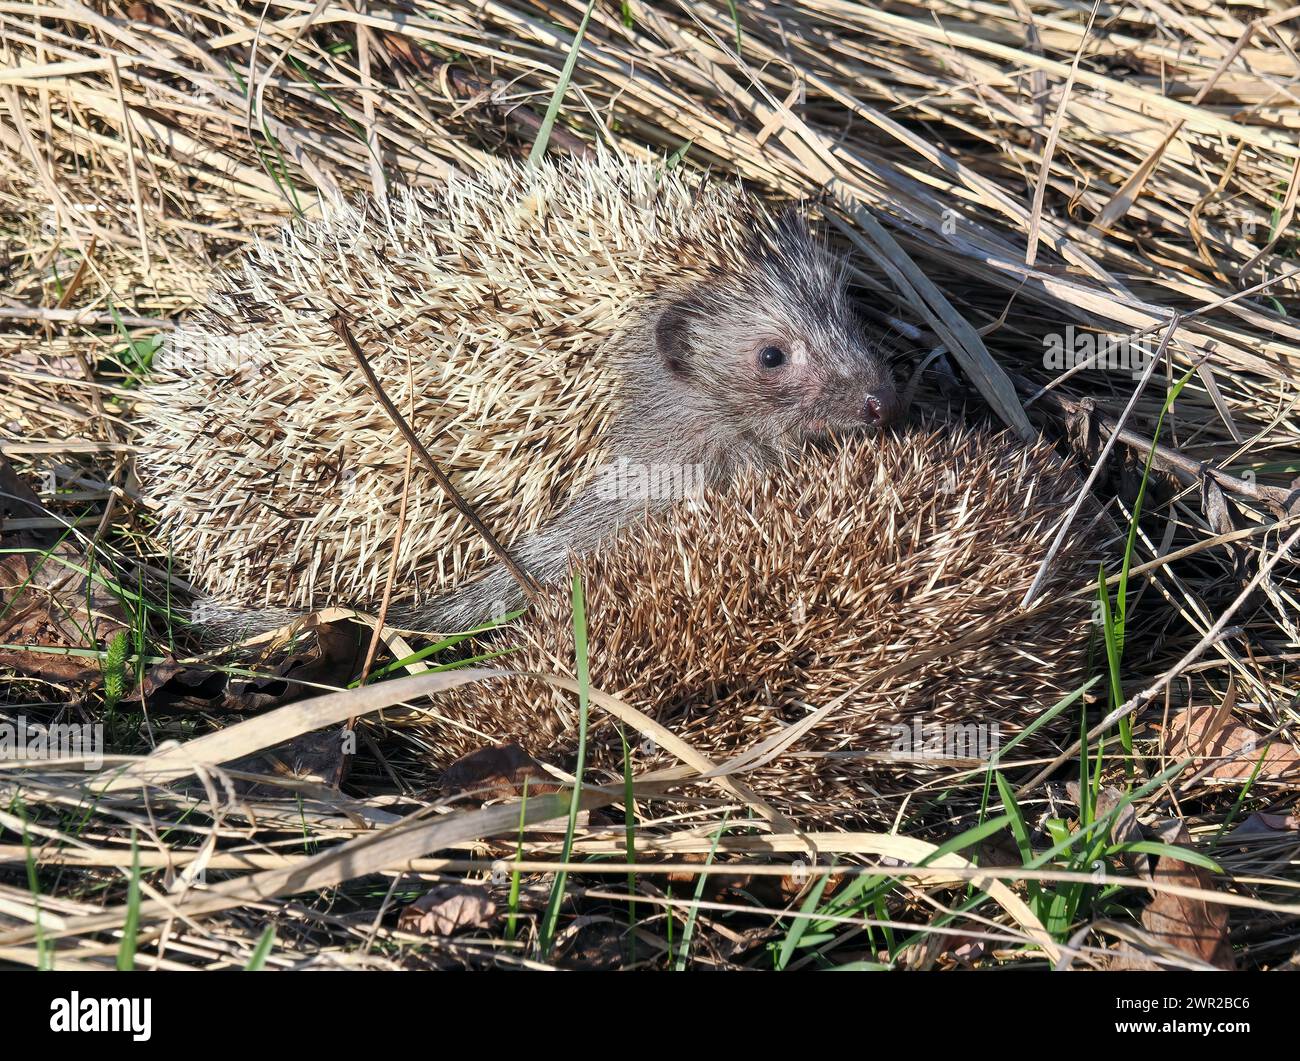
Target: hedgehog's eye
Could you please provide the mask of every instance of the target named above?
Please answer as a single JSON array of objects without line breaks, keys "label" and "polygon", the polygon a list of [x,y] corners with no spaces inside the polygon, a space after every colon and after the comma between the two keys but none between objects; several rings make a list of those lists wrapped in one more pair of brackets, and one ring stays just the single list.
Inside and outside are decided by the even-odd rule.
[{"label": "hedgehog's eye", "polygon": [[776,369],[786,362],[787,355],[784,349],[775,345],[770,345],[760,350],[759,361],[762,367],[766,369]]}]

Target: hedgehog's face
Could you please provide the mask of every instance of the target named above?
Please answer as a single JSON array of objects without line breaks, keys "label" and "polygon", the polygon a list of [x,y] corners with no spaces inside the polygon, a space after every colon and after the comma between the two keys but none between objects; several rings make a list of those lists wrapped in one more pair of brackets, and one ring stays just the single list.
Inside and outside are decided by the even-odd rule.
[{"label": "hedgehog's face", "polygon": [[753,273],[732,280],[720,279],[674,300],[659,313],[655,326],[655,345],[666,366],[694,398],[739,433],[753,436],[775,445],[861,429],[883,427],[897,417],[900,404],[891,373],[862,328],[848,301],[843,274],[803,228],[786,221],[757,242]]}]

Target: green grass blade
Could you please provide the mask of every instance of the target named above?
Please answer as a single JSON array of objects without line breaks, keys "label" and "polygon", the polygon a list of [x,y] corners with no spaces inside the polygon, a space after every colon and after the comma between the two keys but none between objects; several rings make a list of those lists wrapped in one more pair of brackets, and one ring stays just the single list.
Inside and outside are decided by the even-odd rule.
[{"label": "green grass blade", "polygon": [[134,828],[131,835],[132,865],[128,888],[125,919],[116,963],[118,971],[130,971],[134,969],[134,963],[139,925],[140,891],[140,869],[138,843]]},{"label": "green grass blade", "polygon": [[[582,793],[582,780],[584,776],[590,688],[584,593],[580,573],[575,571],[572,583],[572,606],[575,641],[576,675],[579,692],[579,737],[575,781],[570,806],[568,823],[562,849],[561,861],[567,863],[571,857],[573,840]],[[545,914],[540,944],[542,953],[548,955],[554,938],[568,874],[562,870],[557,873]]]},{"label": "green grass blade", "polygon": [[545,154],[551,134],[574,71],[579,52],[596,0],[589,1],[570,48],[558,82],[529,155],[528,162],[531,167],[539,165]]},{"label": "green grass blade", "polygon": [[[678,949],[675,967],[677,971],[685,971],[691,942],[694,932],[699,906],[708,877],[707,873],[700,873],[697,879],[695,891],[684,928],[680,945]],[[727,814],[715,832],[709,853],[704,864],[706,867],[712,865],[720,839],[726,829],[729,814]]]},{"label": "green grass blade", "polygon": [[794,918],[777,954],[775,965],[778,972],[785,969],[804,935],[813,924],[811,914],[815,911],[830,880],[830,874],[822,874],[800,907],[801,916]]},{"label": "green grass blade", "polygon": [[245,971],[262,971],[271,952],[275,938],[275,925],[268,925],[260,937],[248,962],[245,967]]}]

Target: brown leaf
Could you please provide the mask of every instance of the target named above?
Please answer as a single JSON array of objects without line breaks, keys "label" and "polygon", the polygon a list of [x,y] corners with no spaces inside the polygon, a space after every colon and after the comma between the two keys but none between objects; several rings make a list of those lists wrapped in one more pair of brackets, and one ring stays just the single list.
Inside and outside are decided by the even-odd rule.
[{"label": "brown leaf", "polygon": [[959,964],[969,967],[973,967],[975,963],[989,955],[989,945],[988,941],[967,938],[951,947],[946,953]]},{"label": "brown leaf", "polygon": [[418,46],[409,38],[401,34],[380,30],[379,36],[391,56],[405,61],[418,70],[425,73],[431,73],[441,65],[436,57]]},{"label": "brown leaf", "polygon": [[[91,580],[81,571],[98,568],[67,543],[53,547],[48,554],[22,553],[0,556],[0,642],[40,649],[73,649],[101,650],[128,625],[119,601],[99,580]],[[25,675],[62,683],[95,682],[102,677],[99,659],[55,652],[0,649],[0,668],[8,668]],[[101,577],[112,575],[98,567]]]},{"label": "brown leaf", "polygon": [[1084,398],[1067,415],[1065,428],[1068,445],[1083,466],[1090,466],[1095,463],[1102,447],[1095,418],[1095,401],[1090,398]]},{"label": "brown leaf", "polygon": [[[1227,937],[1228,915],[1225,906],[1157,890],[1151,902],[1142,913],[1142,925],[1150,935],[1220,969],[1235,969],[1236,961]],[[1169,884],[1214,891],[1214,882],[1208,870],[1165,856],[1159,856],[1154,869],[1153,883]],[[1190,835],[1181,821],[1163,835],[1164,842],[1190,848]]]},{"label": "brown leaf", "polygon": [[277,660],[275,651],[264,656],[254,665],[269,672],[264,676],[249,679],[231,680],[223,670],[204,664],[183,664],[170,657],[148,669],[138,691],[129,698],[133,703],[143,699],[154,709],[201,710],[244,712],[268,709],[319,693],[319,686],[343,688],[359,676],[364,657],[366,632],[354,624],[345,621],[316,626],[306,625],[308,637],[297,652]]},{"label": "brown leaf", "polygon": [[495,903],[482,888],[459,885],[447,885],[432,890],[402,910],[398,919],[398,928],[403,931],[426,935],[447,936],[459,931],[487,927],[496,911]]},{"label": "brown leaf", "polygon": [[[0,534],[5,548],[34,551],[0,554],[0,642],[42,649],[103,650],[114,637],[129,626],[121,606],[104,582],[113,582],[113,573],[80,552],[75,538],[63,539],[28,530]],[[102,667],[96,658],[55,652],[0,649],[0,666],[25,675],[63,683],[98,682]],[[0,456],[0,531],[5,517],[22,518],[47,515],[37,494]]]},{"label": "brown leaf", "polygon": [[212,667],[180,663],[168,655],[163,661],[148,668],[143,677],[139,687],[127,700],[131,702],[144,702],[156,709],[192,709],[213,710],[224,706],[228,681],[228,675]]},{"label": "brown leaf", "polygon": [[1280,814],[1261,812],[1255,812],[1227,835],[1231,837],[1255,835],[1268,835],[1276,833],[1300,831],[1300,813]]},{"label": "brown leaf", "polygon": [[137,0],[127,6],[127,16],[133,21],[163,27],[167,26],[167,21],[154,5]]},{"label": "brown leaf", "polygon": [[512,742],[479,749],[463,756],[449,765],[439,777],[439,788],[450,794],[471,792],[483,799],[512,798],[522,793],[526,779],[530,796],[557,792],[559,787],[541,765],[518,744]]},{"label": "brown leaf", "polygon": [[360,675],[370,633],[351,621],[341,621],[318,625],[309,616],[303,630],[314,635],[299,651],[280,660],[274,667],[274,675],[231,683],[230,698],[243,710],[267,708],[318,695],[320,686],[344,688]]},{"label": "brown leaf", "polygon": [[[1207,475],[1202,477],[1200,485],[1202,510],[1211,529],[1217,535],[1227,535],[1237,529],[1240,522],[1235,516],[1233,504],[1217,481]],[[1237,542],[1227,542],[1222,547],[1232,559],[1234,580],[1243,587],[1250,578],[1249,551]]]},{"label": "brown leaf", "polygon": [[[1116,817],[1111,829],[1111,837],[1117,843],[1130,843],[1144,840],[1144,832],[1137,818],[1133,804],[1129,803]],[[1101,818],[1111,813],[1124,798],[1124,794],[1112,785],[1098,791],[1094,817]],[[1147,857],[1137,852],[1123,852],[1122,862],[1134,874],[1150,879],[1151,873]],[[1077,805],[1079,799],[1079,782],[1070,781],[1065,784],[1067,792]]]},{"label": "brown leaf", "polygon": [[[42,505],[39,497],[31,488],[14,470],[7,460],[0,456],[0,518],[37,518],[47,514]],[[22,546],[36,545],[36,541],[25,535],[19,534],[14,536]]]},{"label": "brown leaf", "polygon": [[626,921],[618,921],[606,916],[587,916],[577,918],[558,941],[562,963],[566,968],[607,971],[618,969],[623,965],[628,947],[628,926]]},{"label": "brown leaf", "polygon": [[1166,732],[1167,754],[1176,760],[1191,757],[1222,760],[1211,769],[1209,776],[1219,779],[1244,780],[1249,779],[1263,756],[1258,775],[1259,779],[1279,779],[1300,777],[1300,756],[1288,745],[1274,741],[1265,743],[1254,730],[1230,718],[1219,718],[1222,713],[1211,706],[1182,709],[1174,715]]}]

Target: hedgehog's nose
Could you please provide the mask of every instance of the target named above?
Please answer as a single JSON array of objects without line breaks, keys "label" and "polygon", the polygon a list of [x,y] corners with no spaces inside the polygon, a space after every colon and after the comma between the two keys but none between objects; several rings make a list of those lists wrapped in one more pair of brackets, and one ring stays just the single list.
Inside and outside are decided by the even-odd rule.
[{"label": "hedgehog's nose", "polygon": [[878,428],[884,427],[896,420],[898,413],[898,403],[896,397],[890,393],[868,396],[865,402],[864,419],[868,425]]}]

